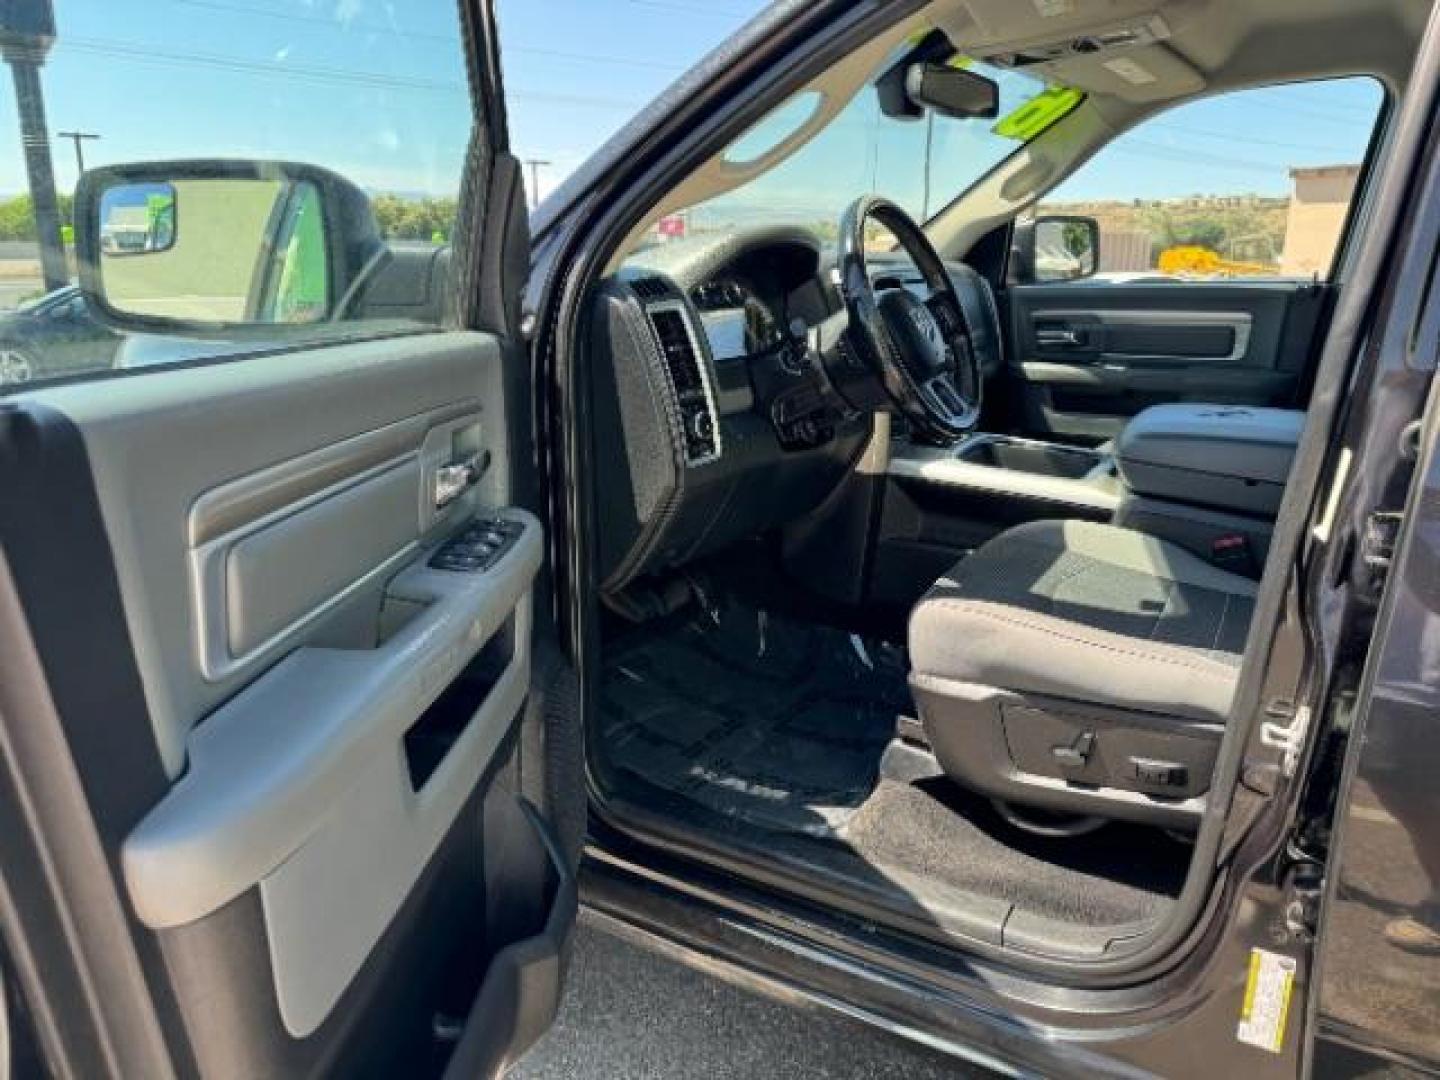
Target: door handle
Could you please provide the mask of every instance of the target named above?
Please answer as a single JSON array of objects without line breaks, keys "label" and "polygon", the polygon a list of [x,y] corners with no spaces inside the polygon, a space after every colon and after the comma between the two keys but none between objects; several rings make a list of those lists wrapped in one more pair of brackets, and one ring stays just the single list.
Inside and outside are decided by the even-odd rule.
[{"label": "door handle", "polygon": [[1035,333],[1035,338],[1038,345],[1053,347],[1079,347],[1084,343],[1081,334],[1073,329],[1038,329]]},{"label": "door handle", "polygon": [[488,451],[483,451],[472,456],[445,464],[435,470],[433,482],[433,500],[435,509],[442,509],[454,501],[469,487],[478,481],[489,466],[490,456]]}]

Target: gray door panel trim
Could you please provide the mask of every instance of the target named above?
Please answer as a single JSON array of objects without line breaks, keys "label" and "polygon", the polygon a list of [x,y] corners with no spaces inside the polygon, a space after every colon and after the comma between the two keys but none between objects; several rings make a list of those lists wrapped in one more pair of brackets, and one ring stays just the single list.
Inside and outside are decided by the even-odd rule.
[{"label": "gray door panel trim", "polygon": [[1265,393],[1278,392],[1294,382],[1293,375],[1266,369],[1236,367],[1187,370],[1183,368],[1157,370],[1104,364],[1067,363],[1049,360],[1023,361],[1019,366],[1023,377],[1030,382],[1118,392],[1126,388],[1161,387],[1172,389],[1179,395],[1202,387],[1225,391]]},{"label": "gray door panel trim", "polygon": [[[302,648],[291,654],[196,728],[189,740],[190,769],[122,844],[122,868],[136,915],[150,928],[178,927],[204,917],[269,877],[322,829],[370,761],[378,756],[402,765],[400,741],[405,731],[524,600],[541,563],[543,547],[538,520],[521,510],[505,512],[527,526],[514,547],[490,571],[468,574],[436,571],[419,562],[396,577],[386,594],[425,605],[423,610],[375,649]],[[456,783],[468,791],[480,772],[466,780],[445,763],[424,787],[425,796]],[[487,703],[509,700],[526,687],[514,662]],[[525,660],[525,635],[517,633],[516,658]]]},{"label": "gray door panel trim", "polygon": [[[475,332],[439,332],[250,357],[227,364],[152,370],[129,378],[40,388],[25,395],[58,410],[76,424],[86,444],[161,761],[172,778],[184,771],[187,734],[200,719],[242,690],[263,664],[277,659],[281,648],[298,648],[321,637],[328,619],[309,620],[278,647],[214,678],[206,678],[201,654],[199,612],[191,563],[192,536],[205,536],[320,484],[334,472],[362,472],[391,439],[409,441],[409,423],[415,420],[416,448],[431,420],[484,404],[484,446],[495,463],[457,511],[509,504],[509,471],[502,345],[494,335]],[[263,497],[243,485],[216,505],[200,499],[223,485],[268,471],[255,486],[276,489]],[[409,520],[420,532],[418,508]]]},{"label": "gray door panel trim", "polygon": [[[189,552],[202,676],[213,682],[247,670],[253,671],[342,604],[379,585],[415,551],[417,539],[441,520],[473,509],[473,499],[465,498],[439,515],[425,500],[436,462],[447,460],[457,438],[472,446],[482,441],[478,413],[446,408],[375,434],[403,431],[407,439],[403,454],[289,505],[279,505],[263,517],[243,522]],[[241,505],[252,510],[278,502],[267,494],[272,490],[299,491],[289,479],[317,475],[305,466],[308,456],[261,473],[273,488],[248,476],[203,495],[196,504],[202,514],[219,505],[225,521],[240,519],[232,510]],[[191,535],[213,532],[208,521],[197,524],[192,511]],[[227,498],[232,487],[243,491],[240,499]],[[357,455],[350,460],[358,465],[370,455]]]},{"label": "gray door panel trim", "polygon": [[1188,363],[1235,362],[1245,358],[1249,347],[1254,317],[1249,312],[1170,309],[1124,309],[1097,307],[1089,309],[1037,309],[1030,314],[1030,322],[1074,322],[1107,326],[1186,327],[1228,327],[1235,333],[1229,353],[1210,356],[1178,355],[1173,357],[1163,353],[1134,354],[1108,349],[1101,351],[1100,357],[1122,357],[1132,359],[1174,359]]},{"label": "gray door panel trim", "polygon": [[420,444],[429,428],[453,419],[482,412],[479,400],[468,400],[432,410],[362,434],[212,489],[196,499],[189,518],[189,543],[197,547],[225,532],[230,532],[346,481],[393,463]]},{"label": "gray door panel trim", "polygon": [[221,628],[232,657],[239,658],[288,634],[297,623],[314,615],[342,595],[375,568],[415,545],[416,523],[411,519],[417,490],[421,490],[419,462],[412,457],[250,533],[218,553],[214,562],[223,573],[224,614],[200,618],[205,629]]}]

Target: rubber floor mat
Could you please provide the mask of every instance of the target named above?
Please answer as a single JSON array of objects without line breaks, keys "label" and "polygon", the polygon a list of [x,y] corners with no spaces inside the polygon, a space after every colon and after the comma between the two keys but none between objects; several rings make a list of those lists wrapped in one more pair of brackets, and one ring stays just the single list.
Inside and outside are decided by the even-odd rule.
[{"label": "rubber floor mat", "polygon": [[734,607],[610,649],[602,679],[601,708],[604,742],[611,764],[719,813],[765,828],[830,836],[843,828],[877,786],[881,756],[895,729],[896,714],[908,707],[902,655],[893,647],[852,638],[834,629],[788,623],[746,608]]}]

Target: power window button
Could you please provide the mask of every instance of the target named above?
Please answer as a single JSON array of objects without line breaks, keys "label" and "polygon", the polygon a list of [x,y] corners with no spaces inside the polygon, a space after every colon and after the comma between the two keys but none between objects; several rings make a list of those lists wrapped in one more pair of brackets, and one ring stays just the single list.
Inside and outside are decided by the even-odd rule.
[{"label": "power window button", "polygon": [[435,569],[463,572],[485,571],[503,557],[514,544],[524,529],[523,523],[502,518],[493,519],[468,524],[443,544],[430,558],[428,565]]}]

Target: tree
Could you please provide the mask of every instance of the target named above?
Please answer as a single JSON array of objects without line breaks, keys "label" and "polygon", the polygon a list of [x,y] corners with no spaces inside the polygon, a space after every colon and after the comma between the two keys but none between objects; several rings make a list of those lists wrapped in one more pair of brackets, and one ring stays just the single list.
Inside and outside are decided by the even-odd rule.
[{"label": "tree", "polygon": [[[33,202],[29,194],[22,194],[0,202],[0,241],[35,240],[36,236]],[[73,198],[67,194],[58,197],[62,229],[73,225]]]},{"label": "tree", "polygon": [[457,212],[457,200],[452,198],[433,198],[411,199],[392,194],[379,194],[372,199],[372,205],[382,236],[387,239],[444,242],[449,239],[453,231]]}]

